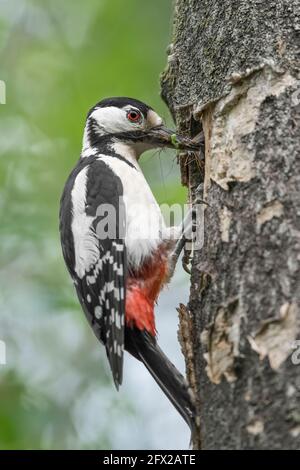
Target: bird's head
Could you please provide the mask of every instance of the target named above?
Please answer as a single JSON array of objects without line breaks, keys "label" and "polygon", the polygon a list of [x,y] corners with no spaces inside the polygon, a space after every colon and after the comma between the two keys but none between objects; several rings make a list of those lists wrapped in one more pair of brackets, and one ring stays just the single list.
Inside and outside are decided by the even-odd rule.
[{"label": "bird's head", "polygon": [[137,159],[143,152],[152,148],[160,148],[165,147],[174,148],[180,150],[189,150],[194,151],[199,149],[199,144],[195,144],[191,139],[179,135],[164,126],[162,118],[150,107],[144,103],[135,99],[123,97],[114,97],[105,99],[96,104],[89,112],[87,117],[83,142],[83,149],[82,156],[86,156],[90,153],[95,153],[97,150],[101,152],[101,148],[109,146],[120,154],[125,149],[130,152],[133,157]]}]

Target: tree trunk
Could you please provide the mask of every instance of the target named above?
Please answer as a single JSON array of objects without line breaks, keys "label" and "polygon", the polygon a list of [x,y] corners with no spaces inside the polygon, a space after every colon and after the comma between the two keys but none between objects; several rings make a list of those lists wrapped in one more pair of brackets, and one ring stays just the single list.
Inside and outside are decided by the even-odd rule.
[{"label": "tree trunk", "polygon": [[168,65],[162,76],[162,96],[169,106],[179,131],[194,136],[203,128],[205,139],[205,163],[191,155],[181,155],[182,180],[189,188],[191,201],[196,199],[199,183],[204,182],[204,199],[210,204],[204,209],[204,247],[193,254],[190,299],[188,306],[180,308],[181,327],[180,336],[186,359],[187,375],[197,397],[200,426],[194,440],[194,447],[206,449],[295,449],[300,447],[300,340],[299,287],[299,217],[300,91],[299,87],[300,17],[299,0],[176,0],[173,43],[169,49]]}]

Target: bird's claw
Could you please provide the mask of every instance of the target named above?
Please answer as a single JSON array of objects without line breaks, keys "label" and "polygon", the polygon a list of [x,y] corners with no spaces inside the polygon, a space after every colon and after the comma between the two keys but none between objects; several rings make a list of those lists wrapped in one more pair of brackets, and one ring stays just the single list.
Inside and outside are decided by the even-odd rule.
[{"label": "bird's claw", "polygon": [[192,241],[187,239],[186,239],[185,243],[183,256],[182,259],[182,266],[186,273],[191,274],[191,270],[192,254],[192,247],[187,245],[192,243]]},{"label": "bird's claw", "polygon": [[187,274],[191,275],[191,267],[189,266],[191,262],[191,258],[189,256],[188,259],[185,259],[185,255],[182,260],[182,266],[184,270]]}]

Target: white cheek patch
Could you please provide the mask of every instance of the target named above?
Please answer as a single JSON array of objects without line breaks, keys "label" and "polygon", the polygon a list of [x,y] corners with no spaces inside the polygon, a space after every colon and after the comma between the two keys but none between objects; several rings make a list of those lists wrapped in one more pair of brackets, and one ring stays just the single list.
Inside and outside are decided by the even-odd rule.
[{"label": "white cheek patch", "polygon": [[94,111],[93,112],[90,117],[97,121],[97,129],[94,129],[101,135],[132,131],[134,128],[139,129],[142,127],[138,124],[134,124],[127,120],[127,113],[126,109],[112,106],[111,107],[99,108]]},{"label": "white cheek patch", "polygon": [[163,124],[163,120],[162,119],[155,111],[151,110],[149,110],[147,117],[147,123],[149,128],[150,128],[162,125]]}]

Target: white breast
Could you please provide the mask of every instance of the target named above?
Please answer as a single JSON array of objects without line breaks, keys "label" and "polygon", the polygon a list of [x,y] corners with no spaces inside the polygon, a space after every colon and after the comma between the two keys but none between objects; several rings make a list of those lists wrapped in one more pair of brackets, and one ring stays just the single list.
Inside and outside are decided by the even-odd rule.
[{"label": "white breast", "polygon": [[153,252],[158,246],[162,239],[162,231],[165,230],[165,224],[159,207],[145,178],[137,162],[134,162],[135,168],[133,168],[125,162],[115,157],[102,155],[99,160],[105,162],[121,180],[123,187],[123,200],[125,205],[126,215],[126,231],[125,242],[127,249],[128,262],[132,265],[139,266],[142,260]]}]

